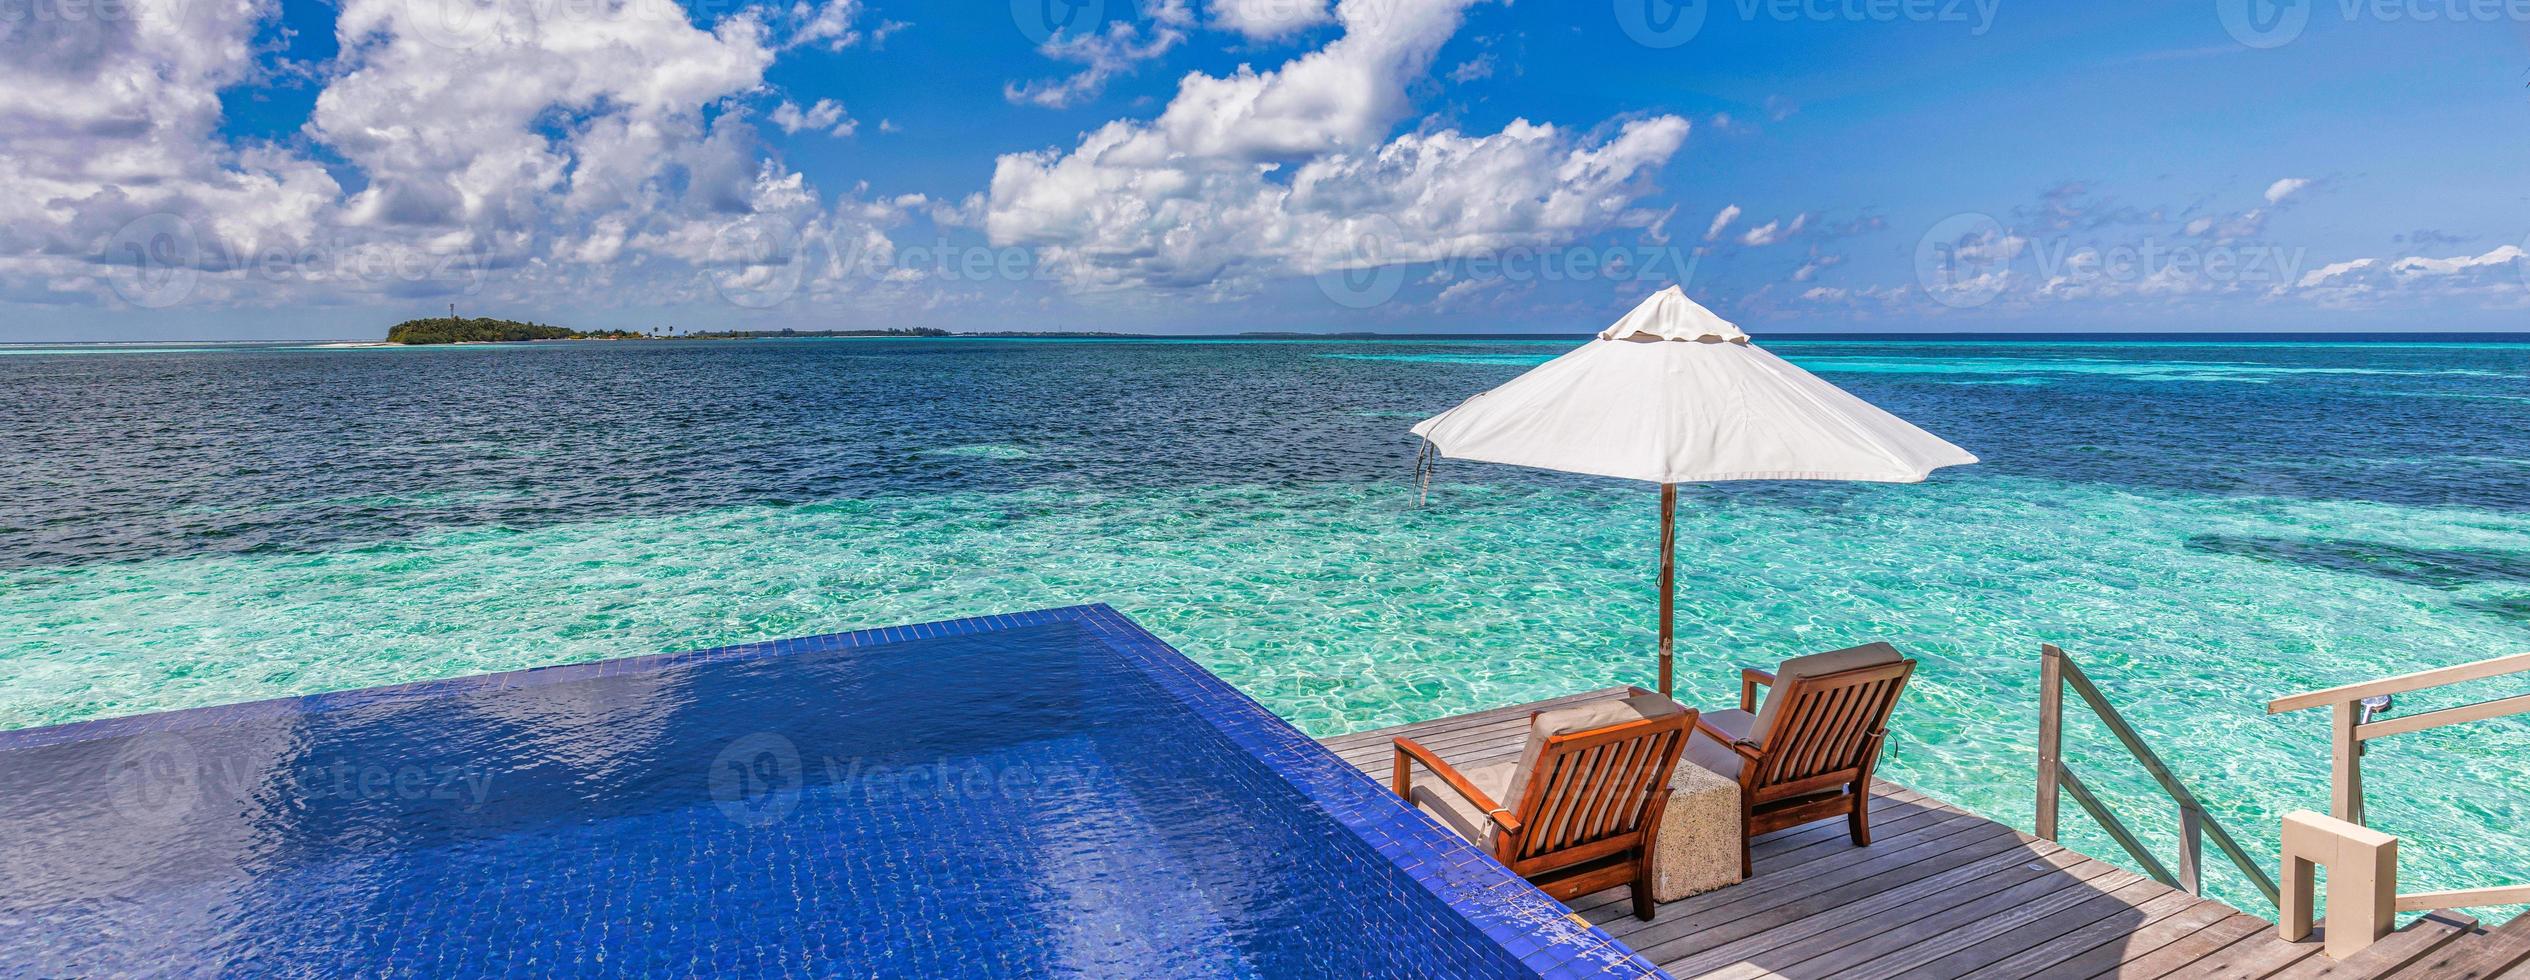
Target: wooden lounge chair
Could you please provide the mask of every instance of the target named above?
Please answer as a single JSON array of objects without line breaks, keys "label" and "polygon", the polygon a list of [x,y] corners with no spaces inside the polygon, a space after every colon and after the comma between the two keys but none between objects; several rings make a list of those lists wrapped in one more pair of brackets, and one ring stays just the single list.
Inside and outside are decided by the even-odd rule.
[{"label": "wooden lounge chair", "polygon": [[[1884,642],[1786,660],[1774,674],[1752,668],[1743,670],[1740,709],[1701,714],[1686,753],[1687,762],[1737,780],[1741,784],[1743,878],[1752,875],[1748,841],[1761,834],[1843,814],[1855,845],[1869,845],[1868,808],[1871,778],[1893,709],[1916,663]],[[1760,686],[1769,688],[1761,704],[1755,692]]]},{"label": "wooden lounge chair", "polygon": [[[1410,738],[1395,739],[1394,790],[1559,900],[1566,900],[1630,881],[1635,915],[1652,919],[1651,856],[1672,775],[1698,713],[1666,697],[1636,688],[1630,696],[1534,713],[1520,760],[1459,770]],[[1442,791],[1412,783],[1411,765],[1418,762],[1439,777]]]}]

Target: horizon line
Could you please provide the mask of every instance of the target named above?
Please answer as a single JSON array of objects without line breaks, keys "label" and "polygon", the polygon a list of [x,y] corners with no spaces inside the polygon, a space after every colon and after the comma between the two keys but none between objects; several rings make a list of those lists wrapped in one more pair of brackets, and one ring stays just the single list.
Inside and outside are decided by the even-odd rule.
[{"label": "horizon line", "polygon": [[[1439,332],[1335,331],[1246,331],[1226,333],[1168,333],[1107,330],[1089,331],[951,331],[943,335],[851,335],[826,333],[840,328],[800,329],[795,337],[780,337],[777,330],[702,331],[695,335],[666,335],[630,340],[567,340],[511,342],[516,344],[619,343],[670,341],[726,342],[736,340],[884,340],[917,341],[1061,339],[1072,340],[1386,340],[1571,339],[1596,334],[1596,329],[1567,332],[1480,331]],[[2182,331],[2164,330],[1903,330],[1879,331],[1785,330],[1752,335],[1752,339],[1789,338],[1856,340],[1946,338],[1969,339],[2161,339],[2248,340],[2291,338],[2320,338],[2341,341],[2377,336],[2383,342],[2444,337],[2464,341],[2506,338],[2530,341],[2530,330],[2404,330],[2367,328],[2363,329]],[[247,339],[0,340],[0,349],[34,346],[120,347],[162,345],[265,345],[362,344],[384,346],[441,346],[437,345],[390,345],[379,339],[355,337]],[[713,333],[755,333],[750,337],[709,336]]]}]

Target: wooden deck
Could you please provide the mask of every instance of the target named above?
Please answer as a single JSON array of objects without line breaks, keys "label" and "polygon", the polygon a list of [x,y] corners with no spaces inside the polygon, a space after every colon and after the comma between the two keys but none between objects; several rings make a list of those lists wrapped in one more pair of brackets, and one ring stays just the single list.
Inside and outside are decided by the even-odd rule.
[{"label": "wooden deck", "polygon": [[[2424,920],[2341,964],[2318,955],[2318,942],[2283,943],[2271,922],[2070,851],[1893,783],[1875,785],[1872,847],[1853,847],[1838,819],[1771,834],[1754,844],[1755,875],[1744,883],[1662,906],[1650,922],[1634,919],[1622,888],[1573,901],[1575,911],[1680,978],[2067,977],[2359,977],[2452,974],[2428,967],[2498,937],[2452,919]],[[1410,735],[1456,765],[1478,765],[1517,758],[1532,710],[1621,693],[1613,689],[1323,740],[1326,745],[1385,785],[1390,777],[1392,736]],[[2516,976],[2512,960],[2478,976]]]}]

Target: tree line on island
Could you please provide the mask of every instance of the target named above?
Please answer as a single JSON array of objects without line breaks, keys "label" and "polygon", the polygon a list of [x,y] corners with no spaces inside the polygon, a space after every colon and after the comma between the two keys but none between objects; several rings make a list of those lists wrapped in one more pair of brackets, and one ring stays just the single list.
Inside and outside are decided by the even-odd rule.
[{"label": "tree line on island", "polygon": [[[581,331],[547,324],[483,317],[450,316],[407,320],[388,329],[387,344],[414,345],[585,340],[730,340],[853,337],[898,338],[1114,338],[1151,339],[1154,335],[1088,330],[1016,330],[955,333],[934,327],[804,330],[797,329],[697,331],[681,332],[671,325],[643,331],[624,329]],[[1272,331],[1246,331],[1231,336],[1250,339],[1304,338],[1371,338],[1385,335],[1367,332],[1323,333]]]},{"label": "tree line on island", "polygon": [[673,327],[641,331],[624,329],[583,331],[553,325],[485,317],[446,316],[411,320],[389,327],[386,343],[404,345],[420,345],[470,343],[500,343],[567,340],[723,339],[748,339],[785,337],[950,337],[949,331],[929,327],[850,330],[817,330],[729,331],[677,333]]},{"label": "tree line on island", "polygon": [[386,339],[388,343],[410,345],[628,338],[637,335],[630,331],[583,332],[557,326],[484,317],[464,318],[450,316],[410,320],[390,327]]}]

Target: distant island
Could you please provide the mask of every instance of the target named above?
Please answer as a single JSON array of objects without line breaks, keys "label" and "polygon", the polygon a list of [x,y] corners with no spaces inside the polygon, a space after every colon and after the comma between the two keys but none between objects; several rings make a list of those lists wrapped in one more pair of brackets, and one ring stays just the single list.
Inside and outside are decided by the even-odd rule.
[{"label": "distant island", "polygon": [[[621,329],[585,331],[547,324],[486,317],[443,316],[405,321],[388,329],[386,345],[421,345],[603,340],[746,340],[803,338],[895,338],[918,339],[944,338],[1009,339],[1036,338],[1159,339],[1223,339],[1189,335],[1142,334],[1095,330],[1014,330],[954,332],[934,327],[835,329],[707,330],[679,332],[673,327],[636,330]],[[1240,339],[1371,339],[1386,335],[1365,332],[1325,333],[1251,331],[1228,335]]]},{"label": "distant island", "polygon": [[621,329],[594,331],[582,331],[553,325],[485,317],[464,318],[451,316],[410,320],[390,327],[385,342],[394,345],[424,345],[470,343],[505,343],[568,340],[647,340],[662,339],[739,340],[799,337],[889,337],[922,338],[953,336],[937,327],[835,330],[701,331],[678,334],[672,328],[647,332]]},{"label": "distant island", "polygon": [[390,344],[415,345],[601,339],[633,339],[642,335],[631,331],[584,332],[556,326],[491,318],[436,317],[406,321],[390,328],[385,341]]}]

